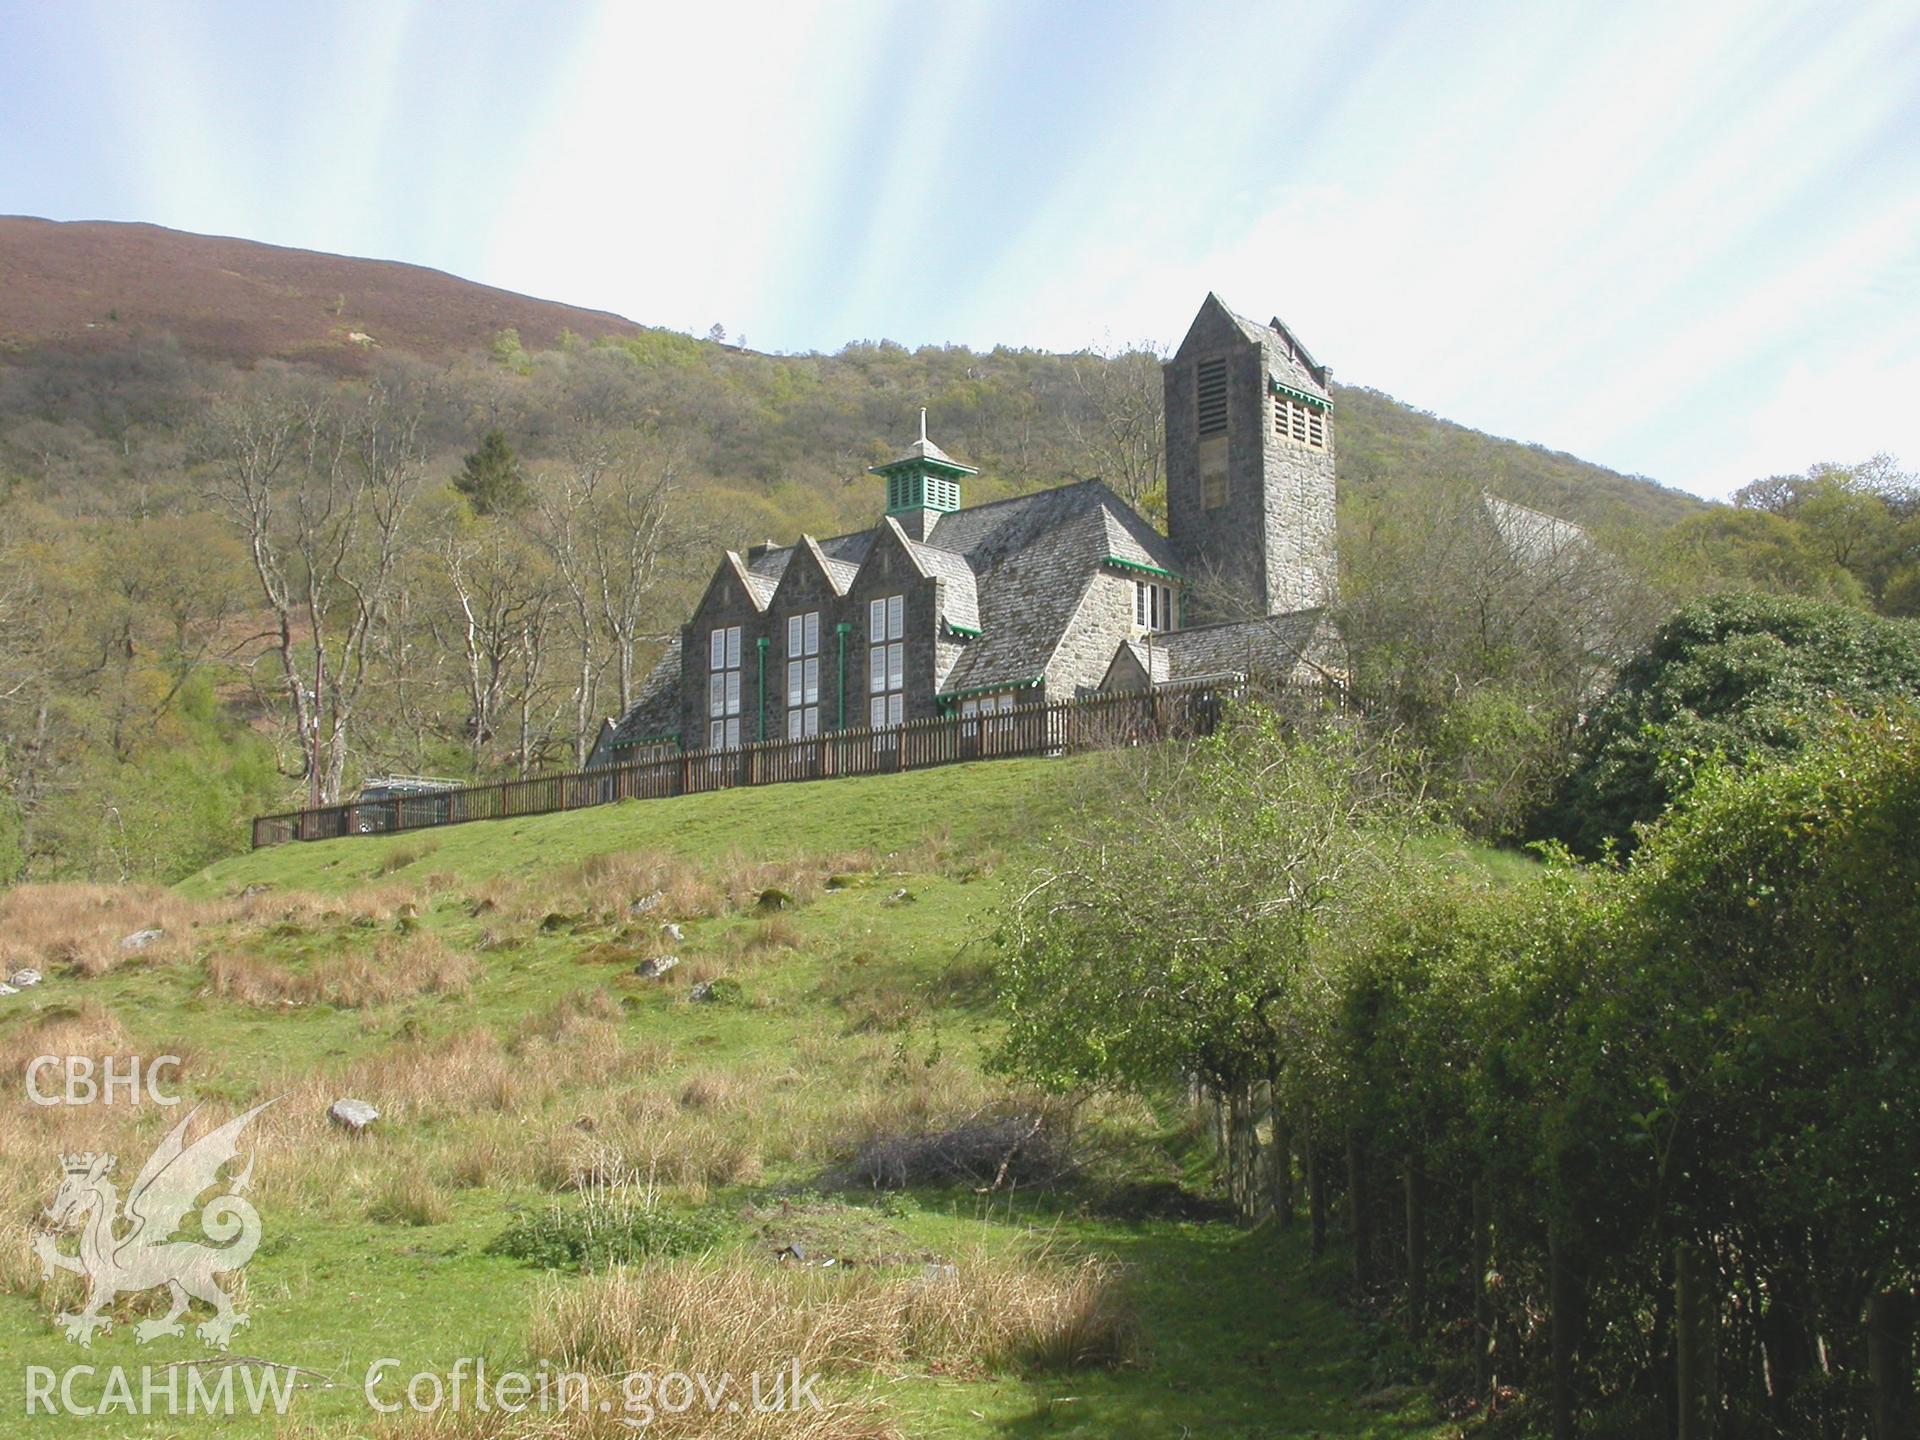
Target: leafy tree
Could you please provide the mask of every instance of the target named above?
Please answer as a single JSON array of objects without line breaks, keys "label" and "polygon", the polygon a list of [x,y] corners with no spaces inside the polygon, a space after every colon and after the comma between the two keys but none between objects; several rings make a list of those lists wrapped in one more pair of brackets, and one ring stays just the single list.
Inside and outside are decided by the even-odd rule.
[{"label": "leafy tree", "polygon": [[1216,735],[1189,747],[1161,746],[1120,764],[1113,791],[1087,813],[1082,832],[1049,849],[1056,857],[1019,885],[995,978],[1009,1022],[999,1059],[1009,1068],[1056,1088],[1120,1089],[1148,1093],[1194,1078],[1231,1106],[1232,1176],[1242,1203],[1253,1188],[1254,1133],[1247,1099],[1285,1064],[1295,1039],[1284,1022],[1294,996],[1321,986],[1322,947],[1340,918],[1390,886],[1402,867],[1409,808],[1395,793],[1395,753],[1373,747],[1351,729],[1327,726],[1296,734],[1269,708],[1248,705]]},{"label": "leafy tree", "polygon": [[1790,598],[1731,593],[1686,606],[1661,626],[1649,650],[1625,668],[1613,691],[1580,735],[1574,765],[1554,805],[1548,829],[1583,854],[1597,854],[1610,844],[1625,849],[1635,844],[1635,828],[1653,820],[1687,789],[1697,767],[1714,756],[1738,764],[1790,754],[1804,745],[1841,706],[1864,707],[1920,695],[1920,623],[1876,618],[1849,608]]},{"label": "leafy tree", "polygon": [[1768,509],[1715,507],[1678,521],[1659,538],[1656,564],[1662,581],[1675,593],[1696,595],[1725,590],[1749,590],[1866,606],[1867,594],[1857,578],[1824,550],[1804,526]]},{"label": "leafy tree", "polygon": [[475,514],[483,516],[510,513],[523,507],[531,497],[520,464],[501,429],[493,428],[485,432],[478,448],[464,458],[460,472],[453,481],[454,489],[465,497]]},{"label": "leafy tree", "polygon": [[1920,559],[1920,482],[1900,471],[1892,457],[1881,453],[1857,465],[1816,464],[1802,475],[1772,477],[1754,482],[1735,493],[1735,504],[1745,509],[1765,512],[1791,522],[1828,561],[1852,574],[1871,598],[1880,602],[1896,574]]}]

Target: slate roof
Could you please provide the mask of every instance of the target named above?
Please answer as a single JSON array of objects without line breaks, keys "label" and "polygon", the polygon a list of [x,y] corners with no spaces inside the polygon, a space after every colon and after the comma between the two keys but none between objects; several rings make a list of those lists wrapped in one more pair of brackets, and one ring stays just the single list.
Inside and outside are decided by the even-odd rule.
[{"label": "slate roof", "polygon": [[1530,567],[1543,567],[1574,550],[1585,550],[1591,543],[1584,527],[1503,499],[1483,491],[1482,498],[1489,518],[1502,542],[1517,559]]},{"label": "slate roof", "polygon": [[616,725],[607,743],[615,750],[676,734],[679,728],[679,689],[681,677],[682,639],[676,632],[669,640],[659,660],[639,688],[633,705]]},{"label": "slate roof", "polygon": [[1044,674],[1094,574],[1111,555],[1173,572],[1177,567],[1167,542],[1100,481],[1086,481],[944,515],[933,530],[928,547],[963,555],[977,579],[980,638],[968,642],[942,687],[945,693],[1017,684]]},{"label": "slate roof", "polygon": [[1271,378],[1288,388],[1330,400],[1325,371],[1277,316],[1270,324],[1262,324],[1242,316],[1222,304],[1245,337],[1260,346]]},{"label": "slate roof", "polygon": [[974,631],[981,630],[976,577],[965,557],[931,544],[908,539],[906,543],[910,553],[925,572],[941,582],[942,617],[950,624]]},{"label": "slate roof", "polygon": [[[904,540],[923,571],[942,580],[943,616],[950,624],[982,632],[967,643],[943,686],[943,692],[1018,684],[1044,673],[1093,575],[1111,557],[1177,574],[1177,563],[1167,541],[1101,481],[1090,480],[942,514],[926,541]],[[880,527],[816,541],[830,574],[844,592],[868,554]],[[744,569],[765,605],[795,548],[781,547],[756,556]]]},{"label": "slate roof", "polygon": [[1324,608],[1312,608],[1259,618],[1227,622],[1175,631],[1153,637],[1152,649],[1165,652],[1164,673],[1157,654],[1153,673],[1156,680],[1172,681],[1233,672],[1285,675],[1291,671],[1316,639],[1327,616]]}]

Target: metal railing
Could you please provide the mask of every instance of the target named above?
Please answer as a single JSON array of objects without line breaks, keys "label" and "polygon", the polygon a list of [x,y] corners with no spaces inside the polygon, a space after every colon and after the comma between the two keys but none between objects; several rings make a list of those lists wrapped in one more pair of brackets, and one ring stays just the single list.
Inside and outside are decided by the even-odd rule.
[{"label": "metal railing", "polygon": [[[840,777],[895,773],[983,759],[1060,755],[1210,734],[1217,728],[1227,701],[1243,688],[1238,676],[1100,695],[1001,711],[910,722],[901,727],[836,731],[813,737],[755,743],[729,750],[695,751],[623,765],[410,795],[354,801],[255,818],[252,831],[254,848],[290,842],[430,828],[473,821],[537,815],[635,799],[667,798],[721,789]],[[1298,696],[1325,703],[1333,694],[1319,687],[1292,686]]]}]

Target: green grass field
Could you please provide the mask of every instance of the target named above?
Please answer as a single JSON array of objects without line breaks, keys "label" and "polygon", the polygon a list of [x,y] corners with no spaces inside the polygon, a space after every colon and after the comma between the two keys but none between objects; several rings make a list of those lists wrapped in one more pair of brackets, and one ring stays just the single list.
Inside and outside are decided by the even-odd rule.
[{"label": "green grass field", "polygon": [[[0,1001],[0,1052],[16,1077],[36,1053],[181,1055],[180,1092],[222,1113],[280,1096],[249,1133],[264,1240],[243,1281],[251,1319],[231,1351],[303,1369],[289,1416],[254,1420],[26,1415],[27,1366],[164,1366],[212,1354],[194,1335],[136,1345],[132,1325],[163,1307],[159,1294],[121,1301],[89,1352],[66,1342],[49,1317],[79,1299],[71,1276],[43,1285],[26,1233],[59,1182],[62,1151],[114,1151],[124,1183],[184,1109],[41,1107],[14,1100],[0,1151],[0,1435],[426,1434],[370,1413],[360,1383],[375,1358],[442,1375],[464,1356],[527,1372],[554,1353],[567,1297],[604,1281],[494,1250],[515,1222],[645,1236],[663,1215],[698,1217],[709,1253],[661,1254],[639,1265],[643,1315],[717,1265],[743,1283],[772,1285],[762,1331],[730,1316],[710,1335],[641,1328],[616,1339],[648,1357],[712,1356],[743,1373],[779,1361],[766,1347],[813,1304],[868,1318],[825,1364],[826,1428],[703,1429],[682,1416],[656,1433],[959,1436],[1437,1436],[1452,1433],[1311,1272],[1299,1233],[1244,1230],[1212,1215],[1195,1128],[1177,1110],[1115,1099],[1080,1113],[1080,1169],[1058,1186],[1006,1190],[946,1180],[881,1191],[857,1177],[866,1147],[1028,1109],[983,1063],[994,1032],[986,966],[1003,886],[1113,762],[1090,759],[993,763],[885,778],[773,787],[395,836],[287,846],[225,861],[168,893],[55,888],[0,898],[0,939],[48,973],[45,984]],[[986,1297],[1008,1337],[990,1343],[953,1316],[926,1318],[927,1292]],[[1066,1366],[1055,1351],[1067,1314],[1091,1336],[1112,1316],[1126,1353]],[[325,1106],[347,1094],[374,1102],[385,1117],[363,1138],[326,1124]],[[118,937],[153,923],[168,933],[146,951],[122,952]],[[1072,1276],[1093,1276],[1095,1319],[1082,1316]],[[494,1416],[446,1434],[517,1433]],[[679,964],[653,980],[634,967],[670,953]],[[806,1273],[773,1257],[789,1243],[807,1252]],[[636,1433],[597,1419],[562,1434]],[[921,1316],[896,1336],[873,1316]],[[718,981],[719,1001],[696,1001],[694,986]]]}]

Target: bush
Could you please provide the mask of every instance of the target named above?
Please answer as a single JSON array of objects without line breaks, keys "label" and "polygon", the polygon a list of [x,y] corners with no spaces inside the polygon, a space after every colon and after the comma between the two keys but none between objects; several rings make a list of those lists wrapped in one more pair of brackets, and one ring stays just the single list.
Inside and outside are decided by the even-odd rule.
[{"label": "bush", "polygon": [[1890,700],[1920,698],[1920,623],[1877,618],[1843,606],[1746,594],[1718,596],[1683,608],[1661,626],[1649,651],[1624,669],[1611,695],[1583,730],[1572,769],[1547,819],[1546,832],[1589,857],[1614,844],[1624,851],[1636,843],[1636,827],[1652,822],[1687,789],[1700,764],[1716,756],[1738,765],[1797,752],[1844,708],[1867,709]]}]

